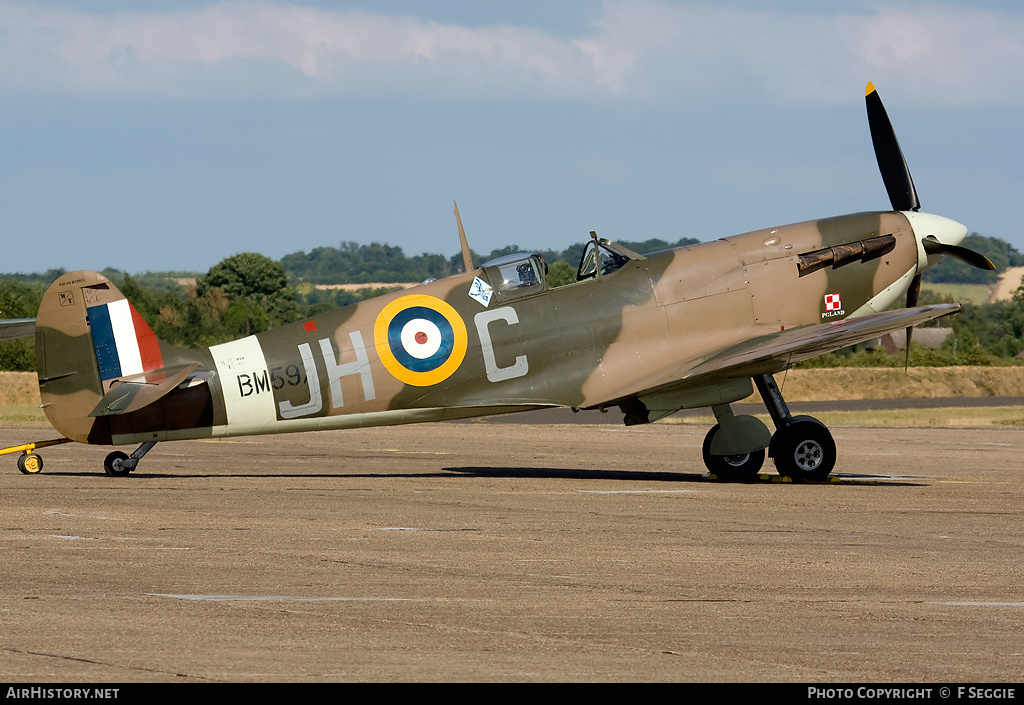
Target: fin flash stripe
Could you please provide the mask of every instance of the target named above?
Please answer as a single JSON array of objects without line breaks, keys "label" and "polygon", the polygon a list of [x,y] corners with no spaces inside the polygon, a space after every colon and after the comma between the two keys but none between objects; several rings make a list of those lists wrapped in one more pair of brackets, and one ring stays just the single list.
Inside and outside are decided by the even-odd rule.
[{"label": "fin flash stripe", "polygon": [[153,332],[126,298],[116,301],[88,308],[87,313],[101,378],[105,381],[161,368],[163,364],[158,341]]}]

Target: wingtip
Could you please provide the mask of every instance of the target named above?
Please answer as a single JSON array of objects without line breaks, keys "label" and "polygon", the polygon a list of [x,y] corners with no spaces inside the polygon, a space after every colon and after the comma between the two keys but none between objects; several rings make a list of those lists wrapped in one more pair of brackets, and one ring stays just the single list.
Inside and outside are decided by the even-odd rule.
[{"label": "wingtip", "polygon": [[865,97],[875,92],[875,88],[872,81],[871,83],[870,80],[867,84],[865,91]]}]

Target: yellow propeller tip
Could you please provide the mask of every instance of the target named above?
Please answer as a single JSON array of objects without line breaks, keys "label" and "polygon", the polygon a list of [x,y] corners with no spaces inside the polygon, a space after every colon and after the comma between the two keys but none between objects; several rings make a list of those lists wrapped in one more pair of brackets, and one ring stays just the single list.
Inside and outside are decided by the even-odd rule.
[{"label": "yellow propeller tip", "polygon": [[865,96],[867,96],[874,92],[875,92],[875,88],[872,82],[869,81],[866,87],[865,94]]}]

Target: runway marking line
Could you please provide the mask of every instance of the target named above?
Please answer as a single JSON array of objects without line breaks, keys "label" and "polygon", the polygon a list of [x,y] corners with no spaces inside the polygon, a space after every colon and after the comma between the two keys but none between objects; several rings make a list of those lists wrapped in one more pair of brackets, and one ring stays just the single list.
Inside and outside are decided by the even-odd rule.
[{"label": "runway marking line", "polygon": [[696,490],[577,490],[578,493],[603,494],[665,494],[692,493],[699,492]]},{"label": "runway marking line", "polygon": [[430,600],[413,598],[359,597],[317,597],[262,595],[218,595],[142,593],[147,596],[166,597],[191,601],[280,601],[303,602],[361,602],[374,601],[395,602],[400,601],[425,602]]},{"label": "runway marking line", "polygon": [[72,535],[51,535],[52,538],[72,540],[96,540],[95,538],[91,538],[87,537]]},{"label": "runway marking line", "polygon": [[987,607],[991,606],[1000,607],[1024,607],[1024,602],[976,602],[963,601],[959,602],[946,602],[930,603],[933,604],[952,606],[972,606]]}]

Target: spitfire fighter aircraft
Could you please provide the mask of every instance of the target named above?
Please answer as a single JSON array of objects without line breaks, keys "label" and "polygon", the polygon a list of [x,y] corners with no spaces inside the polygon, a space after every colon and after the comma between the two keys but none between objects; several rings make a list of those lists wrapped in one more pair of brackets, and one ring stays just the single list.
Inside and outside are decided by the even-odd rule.
[{"label": "spitfire fighter aircraft", "polygon": [[[19,468],[27,474],[42,470],[37,448],[70,441],[103,445],[139,445],[130,455],[115,449],[104,460],[107,475],[127,476],[154,445],[162,441],[351,428],[444,420],[554,407],[621,410],[626,425],[650,423],[684,408],[712,407],[717,420],[703,443],[703,460],[711,474],[730,479],[750,478],[759,471],[768,452],[780,474],[799,480],[822,480],[832,472],[838,453],[830,431],[815,418],[791,415],[773,376],[800,361],[958,311],[957,304],[915,306],[922,271],[947,255],[990,269],[986,258],[959,246],[968,229],[947,218],[920,212],[917,194],[886,112],[871,83],[866,92],[869,127],[893,211],[859,213],[776,227],[644,256],[591,233],[574,282],[553,288],[545,281],[546,265],[537,254],[515,253],[474,268],[456,208],[466,272],[321,314],[307,320],[196,351],[163,344],[110,280],[87,270],[63,274],[44,294],[35,324],[35,344],[42,408],[61,438],[4,449],[2,453],[20,453]],[[751,395],[755,386],[767,407],[775,431],[754,416],[734,415],[729,405]],[[890,310],[905,297],[907,307]]]}]

